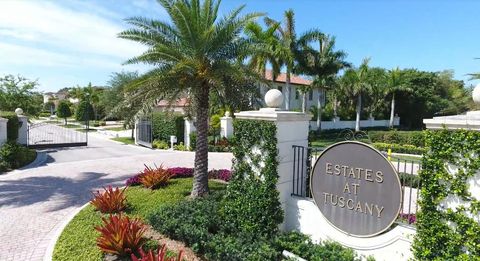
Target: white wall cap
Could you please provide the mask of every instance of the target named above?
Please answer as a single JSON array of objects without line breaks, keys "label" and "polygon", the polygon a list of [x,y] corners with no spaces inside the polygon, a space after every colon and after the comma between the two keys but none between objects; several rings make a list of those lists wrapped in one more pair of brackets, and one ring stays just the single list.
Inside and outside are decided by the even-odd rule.
[{"label": "white wall cap", "polygon": [[265,108],[258,111],[243,111],[235,114],[237,119],[250,119],[257,120],[278,121],[308,121],[311,119],[312,115],[299,112],[286,111],[282,111],[275,108]]}]

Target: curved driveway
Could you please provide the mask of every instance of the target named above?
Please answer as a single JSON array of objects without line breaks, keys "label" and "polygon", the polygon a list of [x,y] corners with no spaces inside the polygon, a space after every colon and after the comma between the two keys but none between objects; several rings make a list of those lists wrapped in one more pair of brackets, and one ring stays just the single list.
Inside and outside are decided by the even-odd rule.
[{"label": "curved driveway", "polygon": [[[117,143],[101,137],[97,134],[89,136],[89,147],[83,147],[47,150],[47,162],[38,167],[14,172],[0,176],[0,260],[42,260],[46,253],[49,243],[55,236],[63,221],[81,206],[90,200],[91,192],[109,184],[122,185],[126,179],[136,173],[143,168],[143,164],[163,164],[169,167],[176,166],[193,167],[194,152],[157,151],[139,147]],[[228,153],[209,153],[209,168],[230,168],[232,155]]]}]

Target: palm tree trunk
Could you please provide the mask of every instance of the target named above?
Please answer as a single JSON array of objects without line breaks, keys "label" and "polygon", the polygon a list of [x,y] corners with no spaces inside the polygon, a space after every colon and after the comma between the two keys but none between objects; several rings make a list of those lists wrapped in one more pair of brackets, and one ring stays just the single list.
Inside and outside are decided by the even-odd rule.
[{"label": "palm tree trunk", "polygon": [[391,106],[391,110],[389,126],[391,128],[393,128],[394,124],[394,118],[395,102],[395,93],[393,93],[392,96]]},{"label": "palm tree trunk", "polygon": [[307,98],[306,91],[304,91],[302,95],[302,112],[305,113],[306,113],[307,102]]},{"label": "palm tree trunk", "polygon": [[334,118],[337,118],[337,99],[336,95],[334,95],[333,100],[333,114]]},{"label": "palm tree trunk", "polygon": [[195,96],[197,105],[196,116],[197,114],[197,135],[195,155],[194,170],[193,186],[191,194],[193,198],[205,196],[209,192],[208,183],[208,121],[209,99],[209,88],[205,82]]},{"label": "palm tree trunk", "polygon": [[321,125],[322,109],[322,90],[320,89],[318,89],[319,93],[317,99],[317,132],[320,132],[321,130]]},{"label": "palm tree trunk", "polygon": [[285,110],[290,110],[290,80],[291,82],[290,75],[290,70],[291,69],[287,68],[286,78],[285,101]]},{"label": "palm tree trunk", "polygon": [[356,132],[360,131],[360,119],[362,98],[360,93],[359,95],[358,93],[357,98],[356,115],[356,121],[355,130]]}]

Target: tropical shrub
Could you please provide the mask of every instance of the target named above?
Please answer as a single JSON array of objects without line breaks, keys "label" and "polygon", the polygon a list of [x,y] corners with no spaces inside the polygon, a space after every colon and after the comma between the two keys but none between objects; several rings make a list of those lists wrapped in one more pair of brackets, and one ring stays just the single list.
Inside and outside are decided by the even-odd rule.
[{"label": "tropical shrub", "polygon": [[20,125],[18,117],[16,113],[12,112],[0,111],[0,118],[4,118],[8,120],[7,125],[7,140],[15,142],[18,138],[18,130],[20,127]]},{"label": "tropical shrub", "polygon": [[145,187],[151,189],[155,189],[159,187],[167,185],[168,182],[172,175],[171,172],[170,172],[161,165],[160,167],[155,166],[155,168],[152,168],[145,165],[145,169],[140,173],[139,178],[140,183]]},{"label": "tropical shrub", "polygon": [[208,149],[210,152],[231,152],[232,148],[232,144],[231,143],[227,138],[224,137],[216,141],[214,140],[212,140],[209,142]]},{"label": "tropical shrub", "polygon": [[14,169],[19,168],[35,160],[36,154],[35,150],[29,149],[17,143],[12,141],[7,141],[0,149],[0,171],[5,171],[8,169]]},{"label": "tropical shrub", "polygon": [[126,188],[120,190],[117,186],[114,190],[111,185],[106,188],[104,188],[104,192],[97,191],[93,193],[94,198],[90,202],[97,210],[103,213],[118,213],[123,210],[126,206],[126,197],[124,193]]},{"label": "tropical shrub", "polygon": [[153,138],[158,140],[169,141],[171,135],[177,136],[177,142],[184,142],[183,138],[184,132],[184,117],[185,116],[171,113],[160,112],[156,112],[152,114],[152,124]]},{"label": "tropical shrub", "polygon": [[138,249],[140,249],[145,241],[143,237],[146,229],[145,225],[138,219],[131,219],[127,216],[117,215],[110,215],[108,218],[102,217],[103,225],[94,228],[101,234],[97,239],[97,245],[103,252],[121,256],[129,256],[136,253]]},{"label": "tropical shrub", "polygon": [[165,243],[163,246],[158,248],[158,252],[156,253],[155,253],[151,250],[150,250],[146,253],[142,250],[144,249],[139,249],[139,254],[140,258],[138,258],[133,254],[131,254],[131,260],[134,261],[182,261],[183,259],[182,260],[183,251],[180,251],[178,255],[175,257],[169,257],[168,254],[167,249]]},{"label": "tropical shrub", "polygon": [[212,179],[217,179],[222,180],[227,182],[230,181],[231,177],[231,171],[226,169],[221,169],[217,170],[213,169],[209,171],[209,178]]},{"label": "tropical shrub", "polygon": [[274,248],[274,247],[269,240],[263,239],[252,238],[251,235],[232,235],[219,233],[213,236],[206,245],[205,255],[208,260],[216,260],[221,261],[226,260],[233,261],[256,260],[280,260],[281,252]]},{"label": "tropical shrub", "polygon": [[391,130],[389,131],[368,131],[368,135],[370,139],[373,143],[389,143],[403,145],[412,145],[418,147],[425,147],[425,139],[423,131],[403,131]]},{"label": "tropical shrub", "polygon": [[379,150],[384,151],[388,151],[389,148],[393,151],[391,152],[400,153],[413,154],[417,155],[421,155],[425,153],[426,149],[421,147],[416,147],[412,145],[401,145],[397,144],[379,143],[373,143],[372,145]]},{"label": "tropical shrub", "polygon": [[192,168],[179,167],[175,167],[173,168],[169,168],[168,171],[172,173],[172,178],[180,178],[193,177],[194,171],[194,169]]},{"label": "tropical shrub", "polygon": [[[193,168],[175,167],[173,168],[168,168],[167,170],[171,173],[171,177],[169,178],[182,178],[193,177],[194,170]],[[232,172],[229,170],[225,169],[221,169],[217,170],[213,169],[208,172],[209,174],[209,178],[212,179],[217,179],[222,180],[227,182],[231,180]],[[131,177],[126,180],[126,186],[130,186],[141,185],[140,178],[143,172]]]},{"label": "tropical shrub", "polygon": [[[362,260],[352,249],[346,248],[335,242],[326,241],[316,245],[308,236],[298,232],[289,232],[280,234],[276,238],[274,244],[276,249],[281,252],[281,251],[286,250],[299,256],[307,260],[325,260],[348,261],[358,261]],[[368,260],[372,260],[371,256]]]},{"label": "tropical shrub", "polygon": [[183,201],[177,204],[163,207],[152,213],[148,219],[153,228],[163,234],[173,239],[183,241],[188,245],[196,252],[203,253],[206,245],[210,240],[213,234],[217,232],[220,228],[221,219],[218,215],[219,203],[223,193],[213,193],[208,196],[199,199]]},{"label": "tropical shrub", "polygon": [[178,145],[174,145],[174,150],[181,151],[188,151],[187,147],[182,143],[184,142],[180,142]]},{"label": "tropical shrub", "polygon": [[153,140],[152,145],[153,148],[158,149],[169,149],[170,147],[168,143],[162,140]]}]

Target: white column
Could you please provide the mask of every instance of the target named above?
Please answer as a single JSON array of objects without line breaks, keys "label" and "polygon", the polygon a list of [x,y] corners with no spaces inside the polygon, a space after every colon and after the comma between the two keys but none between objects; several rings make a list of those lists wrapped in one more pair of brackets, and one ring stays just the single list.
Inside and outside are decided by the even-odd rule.
[{"label": "white column", "polygon": [[308,146],[308,138],[309,122],[311,115],[299,112],[283,111],[273,108],[264,108],[257,111],[245,111],[235,114],[237,119],[244,119],[273,121],[277,128],[277,132],[276,136],[277,140],[278,158],[279,163],[277,168],[279,177],[277,187],[282,207],[286,213],[287,200],[291,197],[293,182],[293,169],[294,157],[292,145],[296,145],[306,147]]},{"label": "white column", "polygon": [[225,116],[221,118],[221,128],[220,135],[223,139],[223,137],[230,138],[232,135],[233,137],[233,119],[234,118],[230,117],[230,113],[227,111],[226,113],[225,111]]},{"label": "white column", "polygon": [[196,132],[196,128],[194,125],[194,119],[185,118],[184,137],[185,146],[188,148],[190,148],[191,144],[190,138],[190,134]]},{"label": "white column", "polygon": [[17,141],[18,143],[23,145],[27,145],[28,141],[28,117],[23,115],[18,115],[18,118],[21,126],[20,127],[18,131],[18,137]]},{"label": "white column", "polygon": [[7,124],[8,120],[4,118],[0,118],[0,148],[7,140]]}]

